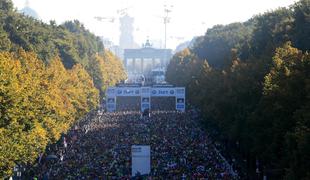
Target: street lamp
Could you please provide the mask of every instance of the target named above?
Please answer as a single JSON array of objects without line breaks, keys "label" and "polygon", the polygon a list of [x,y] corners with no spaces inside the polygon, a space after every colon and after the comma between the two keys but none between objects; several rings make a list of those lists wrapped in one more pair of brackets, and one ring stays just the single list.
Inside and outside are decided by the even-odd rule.
[{"label": "street lamp", "polygon": [[171,8],[173,8],[173,5],[170,5],[169,7],[166,5],[164,5],[164,10],[165,14],[164,19],[165,33],[165,40],[164,49],[166,49],[167,37],[167,23],[171,22],[170,21],[170,17],[167,15],[172,11]]}]

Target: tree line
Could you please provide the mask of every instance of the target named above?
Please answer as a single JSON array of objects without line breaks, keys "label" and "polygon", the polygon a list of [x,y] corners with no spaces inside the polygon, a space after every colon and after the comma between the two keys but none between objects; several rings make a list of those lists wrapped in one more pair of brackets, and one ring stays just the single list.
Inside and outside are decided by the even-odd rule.
[{"label": "tree line", "polygon": [[186,86],[188,98],[191,104],[199,108],[203,113],[205,125],[223,142],[227,151],[234,152],[234,156],[240,155],[239,159],[245,159],[249,176],[255,174],[256,169],[271,178],[278,179],[310,179],[309,168],[310,164],[310,56],[308,52],[310,48],[310,0],[301,0],[287,8],[281,8],[258,15],[242,23],[234,23],[226,25],[217,25],[207,31],[205,35],[197,38],[193,46],[174,55],[167,69],[166,78],[170,83],[180,86]]},{"label": "tree line", "polygon": [[0,143],[0,179],[11,176],[16,165],[33,165],[48,145],[54,143],[80,118],[92,109],[96,108],[106,88],[122,80],[126,77],[121,61],[104,47],[100,39],[91,33],[78,21],[68,21],[58,26],[53,20],[48,24],[18,13],[10,0],[0,0]]}]

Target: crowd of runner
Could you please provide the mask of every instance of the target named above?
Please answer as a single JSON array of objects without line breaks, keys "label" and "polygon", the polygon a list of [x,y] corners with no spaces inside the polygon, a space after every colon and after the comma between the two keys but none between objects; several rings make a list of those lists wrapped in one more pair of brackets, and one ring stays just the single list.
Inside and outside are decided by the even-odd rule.
[{"label": "crowd of runner", "polygon": [[[139,97],[125,97],[119,96],[121,97],[117,97],[116,102],[116,111],[139,111],[141,107],[141,98]],[[150,99],[151,109],[157,111],[171,111],[175,109],[175,105],[176,101],[175,97],[153,97],[151,98]]]},{"label": "crowd of runner", "polygon": [[136,111],[127,111],[111,113],[104,113],[100,111],[91,113],[76,125],[63,137],[59,146],[48,151],[47,154],[54,155],[55,159],[47,159],[45,155],[40,162],[39,168],[35,173],[41,179],[132,179],[131,172],[131,145],[150,145],[151,149],[151,173],[145,176],[135,178],[152,179],[237,179],[231,167],[223,158],[214,147],[207,135],[199,125],[199,117],[194,109],[184,113],[173,111],[153,111],[150,117],[142,117],[140,112]]},{"label": "crowd of runner", "polygon": [[119,96],[121,97],[117,97],[116,102],[116,110],[119,111],[139,111],[141,107],[141,98],[139,97],[125,97]]},{"label": "crowd of runner", "polygon": [[157,110],[160,111],[167,111],[167,110],[169,111],[174,110],[176,105],[175,106],[176,102],[175,97],[152,97],[151,100],[151,109],[157,111]]}]

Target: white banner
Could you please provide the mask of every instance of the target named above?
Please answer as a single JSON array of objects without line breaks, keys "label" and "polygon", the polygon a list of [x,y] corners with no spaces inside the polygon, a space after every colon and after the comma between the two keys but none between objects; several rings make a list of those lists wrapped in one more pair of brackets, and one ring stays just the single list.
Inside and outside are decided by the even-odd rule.
[{"label": "white banner", "polygon": [[114,112],[116,109],[116,104],[115,89],[113,88],[108,88],[107,91],[106,106],[108,112]]},{"label": "white banner", "polygon": [[151,166],[150,147],[149,145],[134,145],[131,147],[132,161],[132,176],[134,176],[138,174],[142,175],[149,174],[151,170]]},{"label": "white banner", "polygon": [[183,87],[180,87],[176,88],[176,110],[184,112],[186,107],[185,100],[185,88]]},{"label": "white banner", "polygon": [[176,110],[184,112],[185,110],[185,98],[183,97],[176,97]]},{"label": "white banner", "polygon": [[108,87],[106,92],[107,96],[115,96],[115,89],[117,88],[113,87],[109,87],[109,89]]},{"label": "white banner", "polygon": [[146,109],[150,109],[150,103],[151,99],[150,96],[141,96],[141,112],[142,112]]},{"label": "white banner", "polygon": [[108,96],[107,100],[106,101],[107,111],[110,112],[114,112],[116,109],[116,99],[114,95],[114,97]]}]

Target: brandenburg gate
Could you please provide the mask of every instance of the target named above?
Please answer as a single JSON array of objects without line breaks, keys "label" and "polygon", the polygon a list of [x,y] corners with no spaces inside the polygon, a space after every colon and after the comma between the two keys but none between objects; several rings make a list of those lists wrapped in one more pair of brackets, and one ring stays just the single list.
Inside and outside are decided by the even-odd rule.
[{"label": "brandenburg gate", "polygon": [[151,70],[157,68],[161,68],[166,69],[167,66],[172,55],[172,53],[171,49],[158,49],[152,48],[152,47],[149,42],[149,40],[147,40],[143,48],[139,49],[125,49],[124,52],[124,66],[128,73],[134,73],[145,74],[151,72]]}]

